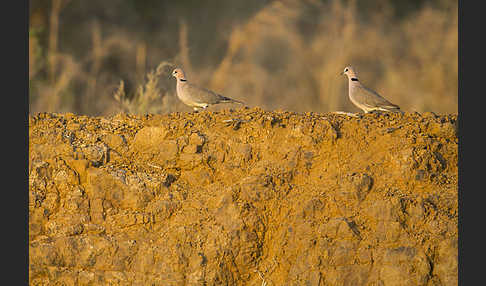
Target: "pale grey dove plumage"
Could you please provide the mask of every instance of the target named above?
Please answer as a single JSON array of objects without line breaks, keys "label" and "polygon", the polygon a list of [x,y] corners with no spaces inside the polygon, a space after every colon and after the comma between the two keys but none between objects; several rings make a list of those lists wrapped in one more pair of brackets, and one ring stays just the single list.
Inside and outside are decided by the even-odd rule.
[{"label": "pale grey dove plumage", "polygon": [[185,104],[191,107],[197,112],[200,108],[204,109],[211,105],[215,104],[226,103],[233,103],[244,104],[243,102],[239,101],[223,96],[212,91],[198,86],[191,83],[187,80],[184,72],[181,68],[177,68],[173,70],[172,75],[176,78],[177,82],[176,91],[178,98]]},{"label": "pale grey dove plumage", "polygon": [[347,66],[341,74],[345,74],[348,78],[348,94],[351,101],[354,105],[361,109],[366,113],[373,111],[385,111],[403,113],[398,105],[393,104],[381,96],[376,92],[366,87],[358,80],[357,75],[353,68],[351,66]]}]

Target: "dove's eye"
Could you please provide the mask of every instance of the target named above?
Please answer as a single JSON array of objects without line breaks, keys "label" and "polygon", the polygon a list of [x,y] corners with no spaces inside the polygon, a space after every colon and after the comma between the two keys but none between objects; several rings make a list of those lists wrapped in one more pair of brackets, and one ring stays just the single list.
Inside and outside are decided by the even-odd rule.
[{"label": "dove's eye", "polygon": [[346,72],[349,70],[346,68],[345,71]]}]

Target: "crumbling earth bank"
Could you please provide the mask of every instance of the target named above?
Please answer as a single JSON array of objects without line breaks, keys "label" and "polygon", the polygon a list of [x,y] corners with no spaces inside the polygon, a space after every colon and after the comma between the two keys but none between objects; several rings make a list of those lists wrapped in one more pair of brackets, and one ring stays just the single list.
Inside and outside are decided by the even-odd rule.
[{"label": "crumbling earth bank", "polygon": [[457,285],[458,192],[457,183],[457,115],[411,114],[368,114],[352,117],[347,115],[281,112],[269,112],[255,108],[209,112],[138,116],[119,114],[108,118],[42,113],[29,117],[29,285],[264,285],[406,285]]}]

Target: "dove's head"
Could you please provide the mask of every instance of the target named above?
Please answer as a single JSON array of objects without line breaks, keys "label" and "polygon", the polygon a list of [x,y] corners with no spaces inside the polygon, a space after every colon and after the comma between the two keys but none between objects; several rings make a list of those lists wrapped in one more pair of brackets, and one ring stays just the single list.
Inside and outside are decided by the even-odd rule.
[{"label": "dove's head", "polygon": [[357,78],[357,75],[353,68],[350,66],[346,66],[341,74],[342,75],[347,75],[347,77],[351,79],[352,78]]},{"label": "dove's head", "polygon": [[181,79],[183,80],[187,79],[185,77],[184,71],[180,68],[177,68],[173,70],[172,75],[174,77],[177,79]]}]

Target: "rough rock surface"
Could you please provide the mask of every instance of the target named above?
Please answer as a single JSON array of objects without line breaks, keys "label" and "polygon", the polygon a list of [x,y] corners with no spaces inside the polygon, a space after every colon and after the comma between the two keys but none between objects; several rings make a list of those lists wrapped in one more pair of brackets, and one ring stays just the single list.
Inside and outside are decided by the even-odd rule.
[{"label": "rough rock surface", "polygon": [[39,114],[29,117],[29,280],[31,285],[457,285],[458,194],[457,181],[457,115],[413,114],[366,114],[355,117],[338,114],[295,113],[280,111],[270,112],[254,108],[200,113],[136,116],[120,114],[110,117],[91,117],[68,114]]}]

